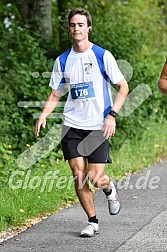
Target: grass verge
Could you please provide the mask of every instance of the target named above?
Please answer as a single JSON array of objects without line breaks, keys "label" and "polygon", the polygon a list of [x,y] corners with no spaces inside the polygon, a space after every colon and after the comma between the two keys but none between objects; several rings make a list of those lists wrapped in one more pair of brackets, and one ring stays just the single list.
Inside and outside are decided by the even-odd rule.
[{"label": "grass verge", "polygon": [[[73,181],[70,169],[65,161],[55,161],[53,151],[48,157],[42,159],[28,170],[14,169],[6,167],[6,170],[10,169],[10,176],[4,175],[3,179],[0,180],[0,231],[7,229],[8,227],[21,225],[28,220],[47,213],[52,213],[77,201],[75,193]],[[129,172],[136,172],[144,167],[148,167],[162,158],[167,156],[167,122],[161,125],[154,123],[150,124],[146,131],[143,134],[141,141],[139,141],[135,138],[130,141],[127,140],[118,152],[111,149],[111,155],[114,163],[106,166],[106,171],[109,175],[118,179],[120,178]]]}]

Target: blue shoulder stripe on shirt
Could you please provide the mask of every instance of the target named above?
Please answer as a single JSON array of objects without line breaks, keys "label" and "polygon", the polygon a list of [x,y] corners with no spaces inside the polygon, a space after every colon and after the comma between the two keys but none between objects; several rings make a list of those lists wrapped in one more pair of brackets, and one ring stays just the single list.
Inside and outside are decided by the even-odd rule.
[{"label": "blue shoulder stripe on shirt", "polygon": [[104,67],[104,63],[103,56],[104,58],[105,49],[102,48],[96,45],[93,45],[92,49],[95,54],[98,64],[100,71],[103,77],[103,88],[104,104],[104,110],[103,115],[105,119],[111,109],[111,102],[109,94],[107,84],[108,86],[107,82],[110,82],[110,80],[105,71]]},{"label": "blue shoulder stripe on shirt", "polygon": [[59,56],[60,65],[62,73],[63,71],[64,73],[66,63],[68,56],[71,51],[71,48],[68,49],[68,50]]},{"label": "blue shoulder stripe on shirt", "polygon": [[106,81],[109,81],[109,78],[106,73],[104,69],[104,63],[103,59],[105,51],[105,49],[101,47],[94,44],[93,45],[92,49],[95,54],[99,67],[101,73],[103,77]]},{"label": "blue shoulder stripe on shirt", "polygon": [[[59,56],[59,60],[60,64],[61,72],[64,73],[65,69],[66,62],[69,54],[71,52],[71,48],[68,49],[68,50]],[[66,83],[66,82],[64,77],[63,77],[60,82],[60,84],[58,88],[60,90],[64,88],[64,85],[62,85]]]}]

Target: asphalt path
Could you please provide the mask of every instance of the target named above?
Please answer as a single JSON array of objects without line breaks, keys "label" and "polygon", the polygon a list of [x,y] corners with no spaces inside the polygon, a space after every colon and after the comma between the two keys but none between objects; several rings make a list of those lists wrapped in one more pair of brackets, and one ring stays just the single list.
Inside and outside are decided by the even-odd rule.
[{"label": "asphalt path", "polygon": [[97,213],[99,220],[100,234],[92,238],[83,238],[79,237],[80,231],[86,226],[87,218],[79,203],[62,210],[50,216],[46,219],[23,232],[16,237],[10,239],[4,242],[0,246],[0,251],[5,252],[27,252],[31,251],[36,252],[91,252],[95,251],[122,252],[167,252],[167,161],[163,161],[153,166],[143,170],[137,174],[130,174],[122,181],[118,181],[119,193],[122,199],[122,208],[119,214],[115,216],[109,215],[108,211],[107,202],[101,189],[94,193]]}]

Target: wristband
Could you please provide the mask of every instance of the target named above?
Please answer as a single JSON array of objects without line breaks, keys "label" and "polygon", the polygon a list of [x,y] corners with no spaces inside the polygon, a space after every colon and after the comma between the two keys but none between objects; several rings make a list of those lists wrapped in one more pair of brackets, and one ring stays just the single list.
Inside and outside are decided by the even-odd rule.
[{"label": "wristband", "polygon": [[110,111],[111,112],[107,113],[115,118],[117,114],[114,110],[110,110]]}]

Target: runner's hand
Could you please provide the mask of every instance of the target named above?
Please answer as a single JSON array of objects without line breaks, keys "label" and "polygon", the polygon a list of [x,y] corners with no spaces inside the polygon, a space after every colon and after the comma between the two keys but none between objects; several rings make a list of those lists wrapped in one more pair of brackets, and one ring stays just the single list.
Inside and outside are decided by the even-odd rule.
[{"label": "runner's hand", "polygon": [[115,118],[111,117],[113,116],[108,115],[104,121],[104,124],[102,129],[103,133],[103,136],[107,139],[113,137],[115,134],[115,128],[116,124],[115,122]]},{"label": "runner's hand", "polygon": [[44,128],[45,128],[46,124],[46,118],[39,118],[37,122],[36,123],[34,130],[34,133],[37,138],[39,135],[40,130],[41,126]]}]

